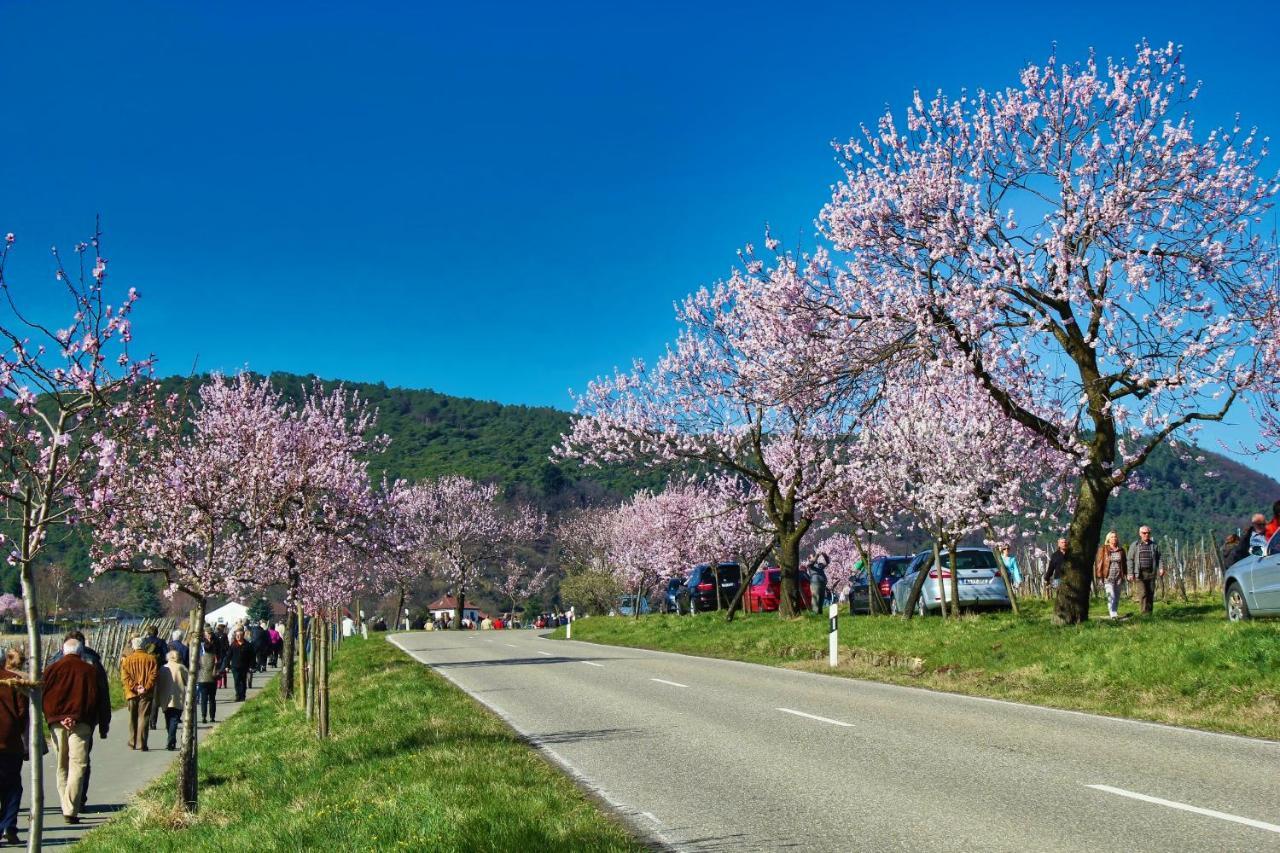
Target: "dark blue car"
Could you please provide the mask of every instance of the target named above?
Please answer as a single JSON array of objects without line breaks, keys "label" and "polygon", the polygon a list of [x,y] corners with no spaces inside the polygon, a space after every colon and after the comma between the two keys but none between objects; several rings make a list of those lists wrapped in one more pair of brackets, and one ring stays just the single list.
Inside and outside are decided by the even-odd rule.
[{"label": "dark blue car", "polygon": [[[885,603],[887,611],[891,598],[893,585],[902,577],[912,560],[912,556],[882,556],[871,559],[871,575]],[[848,594],[850,613],[870,613],[867,576],[866,571],[858,571],[851,579]]]}]

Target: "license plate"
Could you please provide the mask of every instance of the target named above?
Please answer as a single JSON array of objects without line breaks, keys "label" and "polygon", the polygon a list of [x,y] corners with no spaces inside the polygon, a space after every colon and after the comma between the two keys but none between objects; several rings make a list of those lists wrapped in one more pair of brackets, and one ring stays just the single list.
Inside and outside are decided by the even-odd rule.
[{"label": "license plate", "polygon": [[723,588],[731,588],[735,586],[732,582],[721,582],[720,586]]},{"label": "license plate", "polygon": [[987,584],[991,583],[991,579],[984,579],[962,578],[959,584],[966,585]]}]

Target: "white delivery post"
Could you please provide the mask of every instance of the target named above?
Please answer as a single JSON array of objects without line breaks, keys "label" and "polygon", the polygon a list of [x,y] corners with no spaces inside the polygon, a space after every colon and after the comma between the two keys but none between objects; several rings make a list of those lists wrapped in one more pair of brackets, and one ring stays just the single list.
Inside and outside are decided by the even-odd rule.
[{"label": "white delivery post", "polygon": [[566,639],[571,639],[572,626],[574,619],[574,609],[572,606],[567,613],[566,630]]},{"label": "white delivery post", "polygon": [[834,602],[829,606],[829,663],[832,668],[837,667],[838,623],[838,603]]}]

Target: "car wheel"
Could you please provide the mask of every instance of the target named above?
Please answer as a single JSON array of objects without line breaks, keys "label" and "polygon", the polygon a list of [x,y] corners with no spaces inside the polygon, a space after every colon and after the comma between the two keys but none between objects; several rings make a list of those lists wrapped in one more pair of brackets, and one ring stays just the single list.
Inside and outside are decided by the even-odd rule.
[{"label": "car wheel", "polygon": [[1229,621],[1235,622],[1248,621],[1251,617],[1247,603],[1239,584],[1233,582],[1228,588],[1226,596],[1227,617]]}]

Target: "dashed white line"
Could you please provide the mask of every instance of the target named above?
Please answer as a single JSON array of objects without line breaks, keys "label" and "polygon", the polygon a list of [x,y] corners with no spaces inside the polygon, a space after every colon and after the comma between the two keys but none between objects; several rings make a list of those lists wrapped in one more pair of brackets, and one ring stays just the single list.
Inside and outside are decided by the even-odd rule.
[{"label": "dashed white line", "polygon": [[687,685],[659,678],[652,678],[649,680],[676,687],[686,688],[689,686]]},{"label": "dashed white line", "polygon": [[538,651],[538,654],[546,656],[553,656],[551,653],[543,651]]},{"label": "dashed white line", "polygon": [[593,666],[603,668],[603,665],[601,664],[590,661],[582,661],[584,664]]},{"label": "dashed white line", "polygon": [[778,707],[776,710],[798,716],[842,727],[853,727],[853,724],[811,714],[791,709]]},{"label": "dashed white line", "polygon": [[511,648],[517,648],[517,646],[512,644],[507,643],[503,643],[504,646]]},{"label": "dashed white line", "polygon": [[1201,815],[1212,817],[1280,834],[1280,825],[1274,824],[1213,810],[1142,794],[1106,785],[1092,784],[1087,784],[1086,787],[1124,797]]}]

